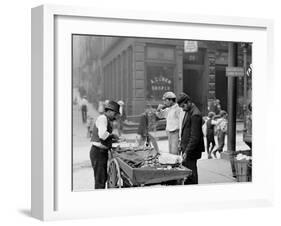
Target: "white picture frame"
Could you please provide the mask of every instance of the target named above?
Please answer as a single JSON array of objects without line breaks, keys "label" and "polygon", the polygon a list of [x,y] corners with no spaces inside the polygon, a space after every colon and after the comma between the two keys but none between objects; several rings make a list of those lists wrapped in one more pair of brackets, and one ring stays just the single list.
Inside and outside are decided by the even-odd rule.
[{"label": "white picture frame", "polygon": [[[262,103],[270,104],[268,98],[273,91],[273,75],[272,70],[273,48],[273,24],[272,20],[244,18],[186,15],[166,13],[132,12],[111,9],[105,10],[65,6],[45,5],[32,9],[32,187],[31,214],[35,217],[42,220],[48,220],[141,214],[166,212],[171,210],[165,207],[173,205],[173,212],[201,209],[244,207],[249,207],[273,204],[273,180],[267,173],[273,170],[272,148],[270,150],[270,141],[267,135],[268,128],[265,119],[269,117],[263,109]],[[195,39],[230,41],[253,42],[253,72],[256,76],[253,83],[253,122],[262,122],[253,126],[253,150],[255,150],[255,167],[253,173],[253,182],[246,184],[234,184],[174,187],[165,188],[141,189],[84,192],[72,192],[69,186],[71,181],[71,169],[70,162],[71,158],[70,125],[71,114],[69,106],[72,100],[64,101],[71,97],[71,65],[71,45],[69,45],[69,35],[72,33],[114,35]],[[268,154],[263,155],[265,149]]]}]

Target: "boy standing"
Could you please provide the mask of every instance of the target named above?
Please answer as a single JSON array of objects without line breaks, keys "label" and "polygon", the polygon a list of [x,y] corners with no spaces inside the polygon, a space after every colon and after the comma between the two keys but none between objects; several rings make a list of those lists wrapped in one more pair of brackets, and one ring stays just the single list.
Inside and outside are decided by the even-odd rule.
[{"label": "boy standing", "polygon": [[225,136],[227,132],[227,122],[228,124],[226,117],[227,119],[227,115],[226,111],[222,110],[219,115],[220,115],[220,117],[216,122],[216,129],[218,141],[218,147],[213,153],[215,157],[216,158],[217,158],[216,154],[217,152],[221,153],[223,150],[223,149],[225,142]]}]

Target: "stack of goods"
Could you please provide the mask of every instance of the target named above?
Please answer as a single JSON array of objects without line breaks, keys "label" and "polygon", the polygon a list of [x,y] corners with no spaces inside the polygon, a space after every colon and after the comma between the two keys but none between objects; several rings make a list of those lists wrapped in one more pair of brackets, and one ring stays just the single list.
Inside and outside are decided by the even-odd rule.
[{"label": "stack of goods", "polygon": [[252,157],[250,156],[244,155],[240,153],[235,158],[234,156],[233,162],[235,170],[235,175],[238,182],[247,182],[252,181]]}]

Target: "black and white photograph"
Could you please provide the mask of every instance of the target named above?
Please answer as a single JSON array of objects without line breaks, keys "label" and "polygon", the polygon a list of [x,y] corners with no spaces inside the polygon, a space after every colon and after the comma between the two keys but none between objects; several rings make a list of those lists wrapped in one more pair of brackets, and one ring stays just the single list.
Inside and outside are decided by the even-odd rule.
[{"label": "black and white photograph", "polygon": [[174,186],[203,185],[239,183],[251,183],[255,156],[252,146],[252,75],[252,43],[184,39],[109,36],[77,34],[72,35],[72,191],[77,192],[101,189],[114,189],[138,187]]}]

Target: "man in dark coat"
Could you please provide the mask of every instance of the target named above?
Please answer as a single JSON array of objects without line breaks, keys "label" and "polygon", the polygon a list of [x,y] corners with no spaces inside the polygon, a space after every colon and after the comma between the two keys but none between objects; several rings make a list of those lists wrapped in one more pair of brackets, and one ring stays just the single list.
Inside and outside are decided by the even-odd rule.
[{"label": "man in dark coat", "polygon": [[204,145],[203,135],[202,128],[202,117],[201,113],[194,103],[193,103],[188,95],[182,92],[179,97],[178,102],[179,106],[185,111],[185,115],[182,124],[181,140],[180,149],[183,156],[183,165],[188,168],[192,170],[192,175],[185,182],[185,184],[198,184],[197,160],[201,158],[202,153],[205,150]]}]

